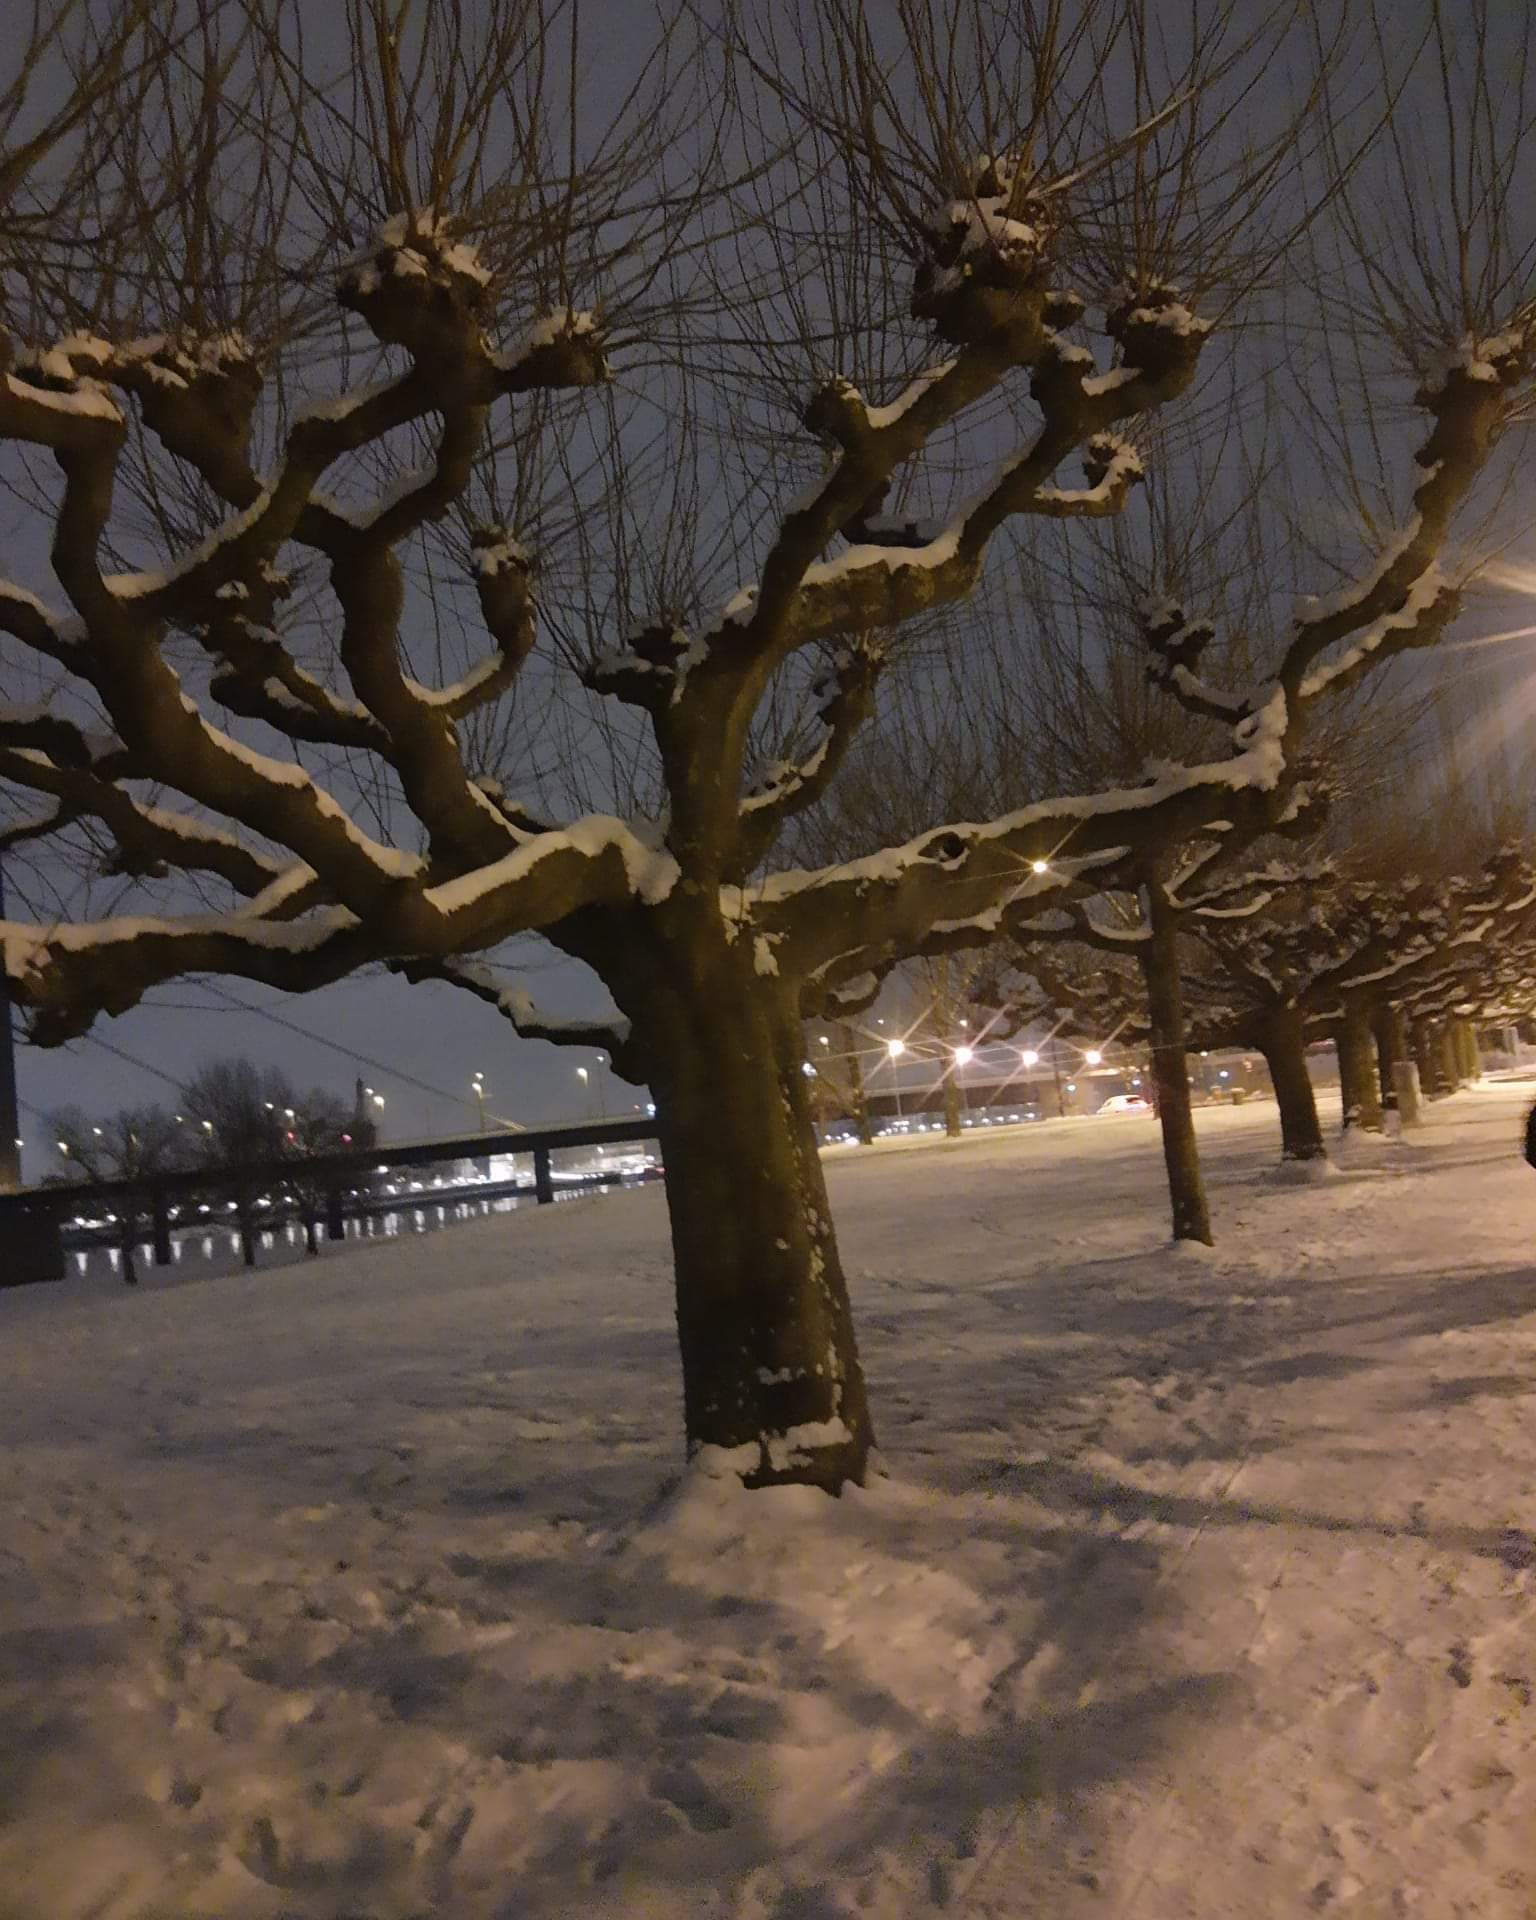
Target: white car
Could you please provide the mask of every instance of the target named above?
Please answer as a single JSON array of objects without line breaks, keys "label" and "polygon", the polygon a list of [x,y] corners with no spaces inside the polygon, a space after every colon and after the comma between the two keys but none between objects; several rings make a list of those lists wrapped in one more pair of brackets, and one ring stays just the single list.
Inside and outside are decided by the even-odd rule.
[{"label": "white car", "polygon": [[1113,1095],[1105,1100],[1097,1110],[1100,1114],[1150,1114],[1154,1111],[1151,1101],[1141,1095],[1129,1094]]}]

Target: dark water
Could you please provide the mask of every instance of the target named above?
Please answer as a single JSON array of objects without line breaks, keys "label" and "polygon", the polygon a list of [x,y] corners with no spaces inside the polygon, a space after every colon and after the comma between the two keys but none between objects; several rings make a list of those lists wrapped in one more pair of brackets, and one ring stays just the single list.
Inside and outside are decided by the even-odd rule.
[{"label": "dark water", "polygon": [[[419,1236],[537,1204],[531,1194],[484,1199],[469,1195],[402,1201],[397,1207],[345,1220],[346,1238],[335,1242],[328,1240],[321,1225],[318,1258],[336,1257],[367,1243]],[[194,1223],[174,1229],[171,1238],[172,1264],[165,1268],[155,1266],[150,1245],[140,1245],[134,1260],[142,1284],[162,1287],[244,1270],[239,1234],[226,1217],[213,1212]],[[257,1234],[257,1267],[264,1270],[308,1259],[303,1223],[285,1220]],[[122,1256],[116,1247],[80,1244],[66,1251],[65,1281],[95,1283],[122,1278]],[[584,1185],[556,1189],[556,1203],[596,1199],[620,1189],[614,1186]]]}]

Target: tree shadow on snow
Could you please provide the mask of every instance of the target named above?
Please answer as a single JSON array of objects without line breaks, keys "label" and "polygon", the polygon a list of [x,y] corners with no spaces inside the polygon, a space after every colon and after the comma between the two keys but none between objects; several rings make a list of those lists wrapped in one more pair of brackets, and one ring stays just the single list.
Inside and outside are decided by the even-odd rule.
[{"label": "tree shadow on snow", "polygon": [[1141,1487],[1083,1468],[1044,1463],[1014,1466],[1008,1477],[1044,1503],[1086,1507],[1111,1514],[1124,1525],[1144,1520],[1196,1532],[1208,1527],[1272,1527],[1333,1534],[1355,1534],[1387,1539],[1421,1539],[1441,1549],[1486,1558],[1515,1570],[1531,1565],[1536,1554],[1536,1537],[1518,1528],[1409,1525],[1378,1520],[1367,1514],[1334,1514],[1288,1505],[1162,1492]]},{"label": "tree shadow on snow", "polygon": [[[288,1569],[304,1607],[251,1616],[249,1643],[225,1652],[250,1685],[249,1710],[263,1720],[289,1695],[327,1701],[327,1719],[366,1728],[343,1798],[332,1798],[342,1868],[330,1883],[273,1810],[252,1857],[264,1880],[334,1903],[390,1897],[456,1913],[468,1893],[455,1862],[463,1846],[494,1846],[504,1864],[486,1914],[520,1920],[707,1910],[726,1887],[774,1917],[844,1916],[851,1888],[916,1907],[965,1882],[998,1822],[1074,1801],[1138,1768],[1238,1701],[1229,1675],[1125,1672],[1126,1647],[1178,1605],[1152,1544],[1102,1536],[1088,1512],[1065,1512],[1046,1530],[1004,1496],[989,1517],[987,1553],[959,1555],[970,1525],[915,1488],[788,1523],[782,1550],[833,1571],[830,1600],[801,1602],[793,1586],[765,1593],[759,1536],[736,1558],[656,1537],[637,1512],[633,1474],[586,1459],[586,1518],[576,1527],[521,1509],[511,1518],[521,1535],[500,1539],[494,1512],[472,1520],[422,1486],[401,1486],[385,1497],[402,1541],[447,1519],[466,1528],[465,1545],[425,1576],[420,1552],[367,1570],[386,1617],[343,1620],[330,1603],[331,1541],[314,1540],[311,1569]],[[390,1727],[412,1742],[434,1736],[452,1757],[442,1780],[421,1779],[427,1845],[408,1863],[369,1826],[369,1774],[392,1769]],[[922,1667],[954,1659],[955,1679],[998,1634],[1006,1640],[990,1685],[963,1711]],[[880,1592],[911,1577],[917,1611],[878,1612]],[[910,1631],[919,1680],[912,1684],[885,1637]],[[302,1750],[283,1764],[302,1792]]]}]

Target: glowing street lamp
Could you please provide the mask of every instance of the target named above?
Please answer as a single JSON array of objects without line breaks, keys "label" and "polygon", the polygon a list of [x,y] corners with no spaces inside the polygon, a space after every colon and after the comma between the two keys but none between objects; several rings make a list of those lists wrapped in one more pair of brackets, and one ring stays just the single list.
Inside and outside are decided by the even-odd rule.
[{"label": "glowing street lamp", "polygon": [[485,1093],[484,1076],[482,1071],[475,1071],[472,1083],[472,1091],[478,1105],[478,1130],[483,1134],[486,1130]]},{"label": "glowing street lamp", "polygon": [[1090,1067],[1096,1067],[1102,1064],[1103,1058],[1102,1051],[1096,1048],[1090,1048],[1085,1051],[1084,1056],[1085,1064]]},{"label": "glowing street lamp", "polygon": [[1031,871],[1037,875],[1042,875],[1050,871],[1049,862],[1042,858],[1037,858],[1031,862]]},{"label": "glowing street lamp", "polygon": [[1032,1069],[1039,1065],[1040,1057],[1038,1051],[1032,1048],[1024,1048],[1020,1054],[1021,1065],[1026,1069]]}]

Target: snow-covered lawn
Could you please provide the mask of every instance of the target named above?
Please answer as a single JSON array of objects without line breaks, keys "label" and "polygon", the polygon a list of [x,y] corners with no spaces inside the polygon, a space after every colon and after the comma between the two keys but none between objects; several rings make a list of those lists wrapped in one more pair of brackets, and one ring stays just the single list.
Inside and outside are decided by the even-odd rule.
[{"label": "snow-covered lawn", "polygon": [[1536,1909],[1536,1177],[1517,1157],[1522,1088],[1502,1086],[1443,1102],[1412,1145],[1370,1145],[1315,1187],[1277,1181],[1272,1108],[1200,1116],[1222,1243],[1211,1257],[1168,1250],[1154,1126],[1137,1116],[833,1157],[831,1179],[890,1479],[837,1503],[801,1490],[730,1498],[719,1483],[675,1479],[679,1411],[662,1194],[640,1191],[371,1248],[321,1264],[130,1293],[81,1283],[0,1295],[0,1915],[5,1920],[547,1920],[547,1916],[904,1920],[942,1909],[970,1920],[1276,1920],[1309,1912],[1523,1920]]}]

